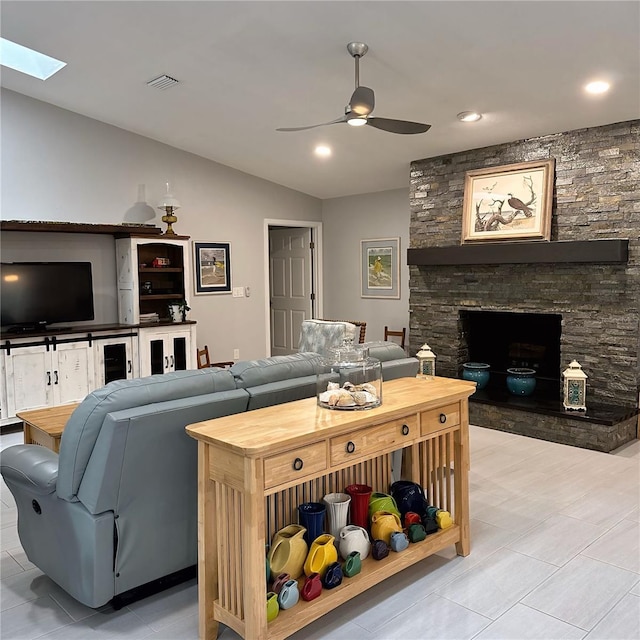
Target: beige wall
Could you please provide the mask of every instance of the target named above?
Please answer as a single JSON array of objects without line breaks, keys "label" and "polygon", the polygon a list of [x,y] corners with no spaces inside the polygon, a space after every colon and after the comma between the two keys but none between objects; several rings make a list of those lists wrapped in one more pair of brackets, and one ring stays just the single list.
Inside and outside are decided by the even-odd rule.
[{"label": "beige wall", "polygon": [[[181,203],[176,231],[196,241],[227,241],[231,243],[233,286],[251,287],[251,298],[234,298],[230,295],[189,295],[188,300],[197,323],[198,345],[208,344],[216,360],[232,359],[234,347],[240,349],[241,359],[265,356],[266,333],[264,324],[265,282],[263,275],[264,219],[321,220],[322,202],[317,199],[146,138],[10,91],[2,90],[1,215],[3,220],[43,220],[98,223],[149,222],[164,228],[155,205],[163,192],[165,180],[170,180]],[[79,260],[90,254],[99,274],[97,283],[100,298],[96,322],[116,321],[115,253],[110,250],[112,240],[105,237],[7,233],[2,239],[3,259],[57,259],[60,255]],[[140,185],[144,185],[145,199],[153,208],[136,205]],[[145,212],[153,215],[153,219],[145,219]]]},{"label": "beige wall", "polygon": [[[324,200],[322,210],[324,240],[324,314],[326,318],[353,320],[363,320],[367,322],[366,340],[383,340],[385,324],[394,329],[409,328],[409,293],[408,286],[409,272],[406,262],[406,251],[408,247],[409,223],[409,188]],[[373,299],[361,297],[360,240],[400,237],[400,299]],[[417,351],[412,344],[411,351]]]}]

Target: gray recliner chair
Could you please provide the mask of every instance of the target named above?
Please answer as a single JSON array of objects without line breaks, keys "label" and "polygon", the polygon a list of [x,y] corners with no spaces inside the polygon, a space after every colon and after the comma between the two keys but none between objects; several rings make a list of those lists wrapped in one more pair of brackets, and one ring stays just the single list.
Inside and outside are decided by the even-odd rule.
[{"label": "gray recliner chair", "polygon": [[186,434],[185,425],[246,410],[249,396],[245,389],[237,389],[232,374],[225,370],[205,369],[177,372],[134,380],[113,382],[87,396],[71,416],[63,433],[59,455],[38,445],[14,445],[0,454],[0,470],[17,503],[19,538],[29,560],[76,599],[90,607],[98,607],[137,587],[197,564],[197,443]]}]

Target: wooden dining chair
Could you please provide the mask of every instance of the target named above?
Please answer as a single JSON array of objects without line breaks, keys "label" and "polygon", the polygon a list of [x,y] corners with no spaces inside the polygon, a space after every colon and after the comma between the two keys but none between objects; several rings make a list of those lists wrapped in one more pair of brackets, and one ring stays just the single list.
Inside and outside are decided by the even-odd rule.
[{"label": "wooden dining chair", "polygon": [[226,368],[231,366],[235,363],[233,361],[229,361],[217,362],[212,363],[210,360],[209,350],[206,344],[203,349],[197,349],[197,369],[209,368],[213,367]]},{"label": "wooden dining chair", "polygon": [[391,330],[385,325],[384,332],[384,340],[387,341],[391,337],[395,337],[400,338],[400,344],[401,348],[405,348],[406,330],[403,326],[402,330]]}]

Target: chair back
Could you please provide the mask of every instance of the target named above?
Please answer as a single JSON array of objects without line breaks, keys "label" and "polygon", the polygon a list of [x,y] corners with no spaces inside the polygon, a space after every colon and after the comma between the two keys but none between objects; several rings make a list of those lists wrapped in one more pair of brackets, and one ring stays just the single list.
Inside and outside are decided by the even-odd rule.
[{"label": "chair back", "polygon": [[399,345],[400,343],[401,348],[405,348],[406,330],[403,326],[402,330],[391,330],[385,325],[384,332],[384,340],[387,341],[391,337],[396,337],[400,339]]},{"label": "chair back", "polygon": [[359,331],[358,342],[361,344],[365,342],[366,328],[367,323],[363,321],[355,321],[351,320],[347,321],[324,320],[322,321],[329,322],[347,322],[356,326]]},{"label": "chair back", "polygon": [[207,344],[203,349],[197,349],[197,368],[200,369],[212,367],[211,366],[210,358]]}]

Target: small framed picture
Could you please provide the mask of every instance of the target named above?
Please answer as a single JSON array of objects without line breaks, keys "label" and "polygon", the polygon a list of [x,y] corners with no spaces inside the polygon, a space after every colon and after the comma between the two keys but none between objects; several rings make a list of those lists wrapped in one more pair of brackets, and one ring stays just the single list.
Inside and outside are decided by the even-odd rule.
[{"label": "small framed picture", "polygon": [[231,293],[231,276],[230,243],[226,242],[193,242],[194,252],[195,294]]},{"label": "small framed picture", "polygon": [[468,171],[465,177],[462,232],[461,244],[481,241],[550,240],[555,159],[547,159]]},{"label": "small framed picture", "polygon": [[361,298],[391,298],[400,299],[399,262],[400,238],[370,239],[361,241]]}]

